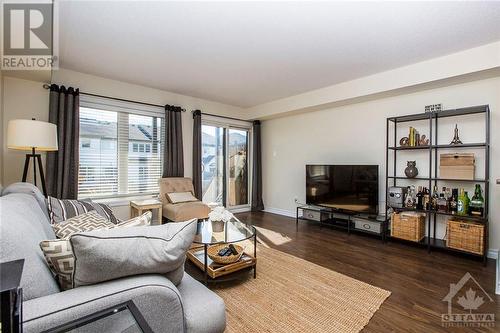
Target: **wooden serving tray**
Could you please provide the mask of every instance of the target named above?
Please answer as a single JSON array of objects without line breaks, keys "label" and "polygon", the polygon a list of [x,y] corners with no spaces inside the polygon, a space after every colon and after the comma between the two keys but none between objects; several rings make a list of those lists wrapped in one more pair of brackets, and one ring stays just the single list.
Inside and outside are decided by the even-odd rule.
[{"label": "wooden serving tray", "polygon": [[[207,255],[207,273],[212,279],[229,274],[250,267],[254,266],[256,263],[256,258],[246,252],[242,256],[239,261],[230,264],[224,265],[213,262]],[[204,271],[204,247],[191,248],[187,253],[187,257],[199,268]]]}]

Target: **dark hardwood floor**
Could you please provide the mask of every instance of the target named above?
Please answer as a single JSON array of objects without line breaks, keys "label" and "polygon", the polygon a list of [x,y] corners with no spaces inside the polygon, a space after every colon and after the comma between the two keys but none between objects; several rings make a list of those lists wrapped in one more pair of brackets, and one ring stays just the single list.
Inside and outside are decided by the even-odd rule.
[{"label": "dark hardwood floor", "polygon": [[[394,241],[383,244],[379,238],[353,233],[349,235],[345,232],[306,221],[299,221],[298,231],[296,231],[295,219],[274,214],[258,212],[237,214],[241,220],[251,222],[260,230],[259,237],[261,242],[273,248],[301,258],[346,275],[392,292],[391,296],[386,300],[362,332],[500,332],[500,297],[495,294],[495,261],[490,259],[486,268],[481,262],[470,258],[443,252],[433,252],[429,254],[425,248],[416,247]],[[495,327],[486,328],[442,327],[441,314],[447,313],[447,303],[441,300],[449,293],[451,283],[456,284],[468,271],[490,296],[493,302],[483,295],[485,302],[476,313],[494,313],[497,318]]]}]

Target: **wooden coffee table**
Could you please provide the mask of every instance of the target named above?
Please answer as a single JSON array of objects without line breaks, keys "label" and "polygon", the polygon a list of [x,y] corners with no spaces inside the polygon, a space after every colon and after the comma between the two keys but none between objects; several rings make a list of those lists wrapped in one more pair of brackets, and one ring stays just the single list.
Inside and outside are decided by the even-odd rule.
[{"label": "wooden coffee table", "polygon": [[[219,232],[221,222],[213,222],[209,220],[199,221],[197,227],[197,232],[191,249],[187,252],[187,256],[190,261],[203,272],[203,281],[207,286],[209,282],[215,282],[223,280],[230,280],[232,275],[237,272],[253,269],[254,278],[256,278],[257,252],[256,254],[257,236],[257,230],[252,226],[235,219],[229,222],[224,222],[221,230]],[[230,264],[224,265],[213,262],[207,255],[207,251],[209,246],[222,243],[236,243],[246,241],[252,242],[253,251],[245,251],[239,261]]]}]

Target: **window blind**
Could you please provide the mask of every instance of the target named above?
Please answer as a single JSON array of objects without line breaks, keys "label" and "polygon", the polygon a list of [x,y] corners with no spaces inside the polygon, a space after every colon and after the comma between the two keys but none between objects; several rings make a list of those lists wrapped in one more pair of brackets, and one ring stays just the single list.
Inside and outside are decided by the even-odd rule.
[{"label": "window blind", "polygon": [[161,176],[162,170],[164,134],[164,120],[162,112],[151,112],[151,110],[142,110],[136,105],[128,105],[122,108],[118,105],[109,103],[101,104],[95,101],[88,103],[82,101],[80,109],[80,157],[79,180],[79,198],[99,198],[143,194],[152,194],[158,192],[158,180]]}]

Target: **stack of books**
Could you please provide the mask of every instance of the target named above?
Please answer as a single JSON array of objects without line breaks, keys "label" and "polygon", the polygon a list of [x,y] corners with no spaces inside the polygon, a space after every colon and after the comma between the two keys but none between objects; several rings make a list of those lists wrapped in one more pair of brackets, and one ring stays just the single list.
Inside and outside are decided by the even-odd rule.
[{"label": "stack of books", "polygon": [[409,130],[409,134],[408,139],[409,137],[408,144],[411,147],[419,146],[420,144],[420,133],[414,127],[410,127]]}]

